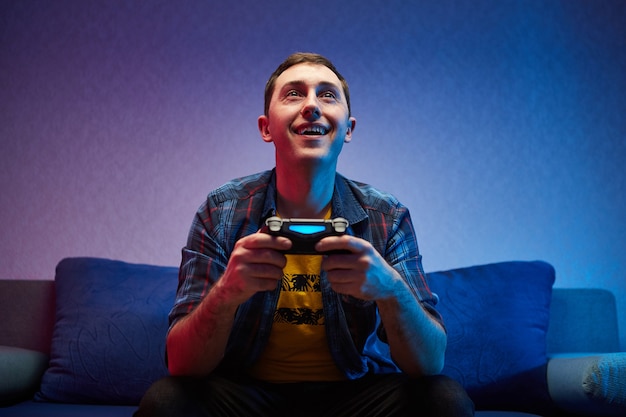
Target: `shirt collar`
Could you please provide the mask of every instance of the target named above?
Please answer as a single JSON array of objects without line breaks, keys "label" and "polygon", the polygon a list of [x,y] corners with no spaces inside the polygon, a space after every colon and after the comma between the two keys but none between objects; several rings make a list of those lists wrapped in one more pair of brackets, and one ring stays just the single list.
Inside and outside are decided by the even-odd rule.
[{"label": "shirt collar", "polygon": [[[335,177],[335,183],[334,190],[331,202],[332,211],[331,218],[340,217],[346,218],[351,226],[367,218],[367,214],[349,186],[349,181],[338,172]],[[268,184],[266,197],[263,212],[263,222],[268,218],[276,215],[277,211],[276,197],[277,193],[276,184],[276,172],[274,167],[271,173],[270,179]]]}]

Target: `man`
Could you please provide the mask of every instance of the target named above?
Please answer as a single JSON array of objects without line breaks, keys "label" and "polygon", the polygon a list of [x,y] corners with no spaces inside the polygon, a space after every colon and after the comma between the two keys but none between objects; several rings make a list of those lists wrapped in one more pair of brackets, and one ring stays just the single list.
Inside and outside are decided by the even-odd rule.
[{"label": "man", "polygon": [[[276,416],[391,416],[395,415],[456,416],[473,415],[473,405],[459,384],[439,374],[443,366],[447,338],[441,318],[434,308],[435,300],[425,281],[409,211],[393,197],[366,185],[350,181],[336,172],[336,164],[343,145],[351,141],[357,120],[351,116],[348,84],[330,61],[320,55],[299,53],[286,58],[266,84],[264,113],[257,121],[262,140],[275,145],[276,169],[232,181],[211,193],[194,219],[182,259],[176,303],[170,314],[170,329],[166,340],[168,365],[171,376],[155,383],[143,399],[137,415]],[[273,216],[318,219],[342,217],[350,222],[346,235],[322,238],[315,246],[320,255],[284,255],[293,244],[287,237],[271,235],[262,231],[266,218]]]}]

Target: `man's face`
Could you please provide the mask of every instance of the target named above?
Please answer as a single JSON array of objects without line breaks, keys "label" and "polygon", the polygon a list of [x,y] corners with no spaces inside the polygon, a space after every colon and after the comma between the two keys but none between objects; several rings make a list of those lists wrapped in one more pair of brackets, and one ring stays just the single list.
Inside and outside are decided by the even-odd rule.
[{"label": "man's face", "polygon": [[295,65],[287,69],[276,79],[274,91],[269,106],[268,114],[259,117],[259,129],[264,141],[273,142],[276,148],[277,166],[293,167],[293,164],[302,164],[324,162],[335,164],[344,142],[349,142],[356,122],[354,118],[350,117],[345,96],[339,78],[326,66],[306,63]]}]

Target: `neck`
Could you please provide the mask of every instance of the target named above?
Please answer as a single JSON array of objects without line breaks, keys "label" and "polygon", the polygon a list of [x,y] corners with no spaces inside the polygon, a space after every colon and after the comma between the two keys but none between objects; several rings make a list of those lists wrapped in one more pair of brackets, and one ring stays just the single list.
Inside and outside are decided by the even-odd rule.
[{"label": "neck", "polygon": [[277,166],[277,205],[278,211],[283,218],[323,218],[330,205],[334,189],[335,179],[335,170],[322,173],[318,172],[314,175],[298,175],[294,173],[284,172],[279,172]]}]

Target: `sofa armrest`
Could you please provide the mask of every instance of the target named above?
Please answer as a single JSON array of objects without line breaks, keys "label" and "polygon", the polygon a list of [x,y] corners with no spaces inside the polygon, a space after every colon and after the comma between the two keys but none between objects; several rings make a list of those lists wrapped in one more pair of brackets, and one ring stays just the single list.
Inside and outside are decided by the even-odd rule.
[{"label": "sofa armrest", "polygon": [[550,396],[558,407],[569,412],[597,417],[626,416],[626,352],[619,353],[575,354],[569,355],[563,354],[551,357],[548,363],[547,377]]},{"label": "sofa armrest", "polygon": [[13,404],[26,399],[34,394],[39,385],[42,376],[48,365],[48,356],[41,352],[20,348],[4,346],[0,346],[0,406],[5,406]]}]

